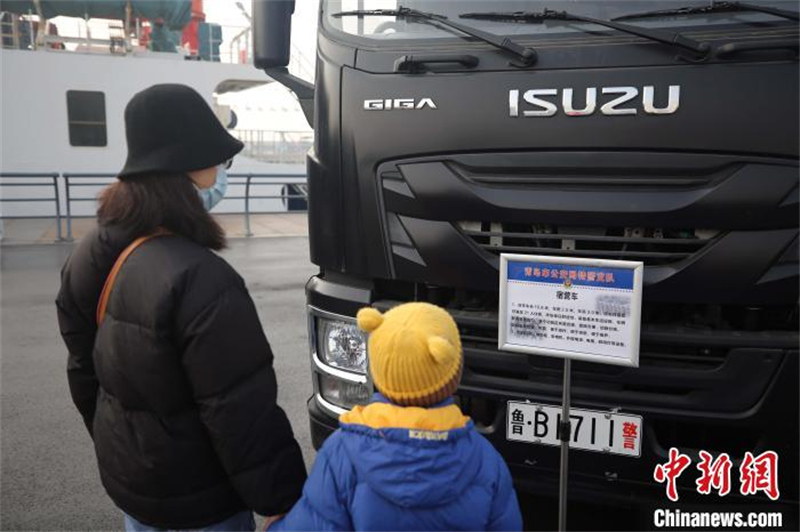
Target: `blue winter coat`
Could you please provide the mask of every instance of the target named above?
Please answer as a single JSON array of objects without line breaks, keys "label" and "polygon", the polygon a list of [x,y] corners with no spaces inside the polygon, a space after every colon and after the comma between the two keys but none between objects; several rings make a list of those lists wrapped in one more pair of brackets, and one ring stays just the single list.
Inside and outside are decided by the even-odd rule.
[{"label": "blue winter coat", "polygon": [[522,523],[519,506],[507,466],[492,445],[476,431],[471,420],[450,400],[430,408],[402,407],[390,403],[377,393],[369,405],[356,408],[340,417],[340,429],[331,435],[320,450],[300,500],[288,515],[268,530],[276,530],[521,530]]}]

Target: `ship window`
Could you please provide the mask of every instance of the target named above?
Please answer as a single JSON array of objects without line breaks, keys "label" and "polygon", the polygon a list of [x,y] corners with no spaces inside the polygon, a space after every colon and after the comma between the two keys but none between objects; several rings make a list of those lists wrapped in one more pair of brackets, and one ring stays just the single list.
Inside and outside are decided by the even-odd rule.
[{"label": "ship window", "polygon": [[107,146],[107,133],[105,99],[104,93],[96,91],[74,91],[67,91],[67,104],[70,145],[75,147],[88,146]]}]

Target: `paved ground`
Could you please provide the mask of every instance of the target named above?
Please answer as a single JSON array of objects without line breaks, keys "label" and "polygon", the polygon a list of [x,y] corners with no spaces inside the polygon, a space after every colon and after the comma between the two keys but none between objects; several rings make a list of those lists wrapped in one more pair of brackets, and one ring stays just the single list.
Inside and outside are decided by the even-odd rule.
[{"label": "paved ground", "polygon": [[[107,530],[121,527],[121,517],[104,492],[99,480],[90,439],[69,397],[65,373],[66,353],[58,333],[53,301],[59,285],[58,271],[73,246],[67,244],[4,246],[0,250],[0,466],[0,529],[71,530]],[[313,460],[305,402],[311,391],[310,383],[303,286],[316,269],[308,260],[308,238],[278,238],[232,239],[230,249],[223,254],[246,279],[276,357],[275,365],[280,385],[279,401],[287,411],[309,466]],[[285,222],[297,225],[300,217]]]},{"label": "paved ground", "polygon": [[[59,269],[73,247],[69,244],[10,245],[6,239],[0,253],[0,530],[113,530],[122,526],[120,515],[105,493],[99,481],[91,442],[69,396],[65,372],[66,353],[58,332],[53,302],[59,285]],[[272,238],[233,239],[224,255],[246,279],[276,357],[275,366],[280,386],[279,402],[287,411],[309,467],[314,458],[305,403],[311,392],[303,286],[316,269],[308,260],[308,238],[279,236]],[[630,527],[623,513],[613,518],[610,510],[596,506],[570,505],[571,529],[599,529],[618,530]],[[535,500],[521,496],[521,504],[529,529],[551,530],[556,528],[556,501],[552,499]],[[282,215],[284,219],[261,219],[260,228],[269,229],[305,224],[304,215]],[[22,227],[17,237],[39,234],[36,226]],[[225,222],[230,230],[232,219]]]}]

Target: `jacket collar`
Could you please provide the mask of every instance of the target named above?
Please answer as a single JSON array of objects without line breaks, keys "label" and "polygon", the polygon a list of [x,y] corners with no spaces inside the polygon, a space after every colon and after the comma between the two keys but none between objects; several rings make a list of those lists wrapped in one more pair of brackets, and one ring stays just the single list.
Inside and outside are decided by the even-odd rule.
[{"label": "jacket collar", "polygon": [[394,404],[377,392],[373,397],[371,403],[365,406],[356,406],[350,411],[340,416],[340,423],[351,425],[360,425],[373,429],[386,429],[390,428],[411,429],[425,431],[447,431],[466,427],[471,418],[463,415],[459,408],[451,398],[427,408],[415,407],[405,407]]},{"label": "jacket collar", "polygon": [[[371,398],[370,403],[378,403],[376,402],[391,404],[398,406],[402,406],[403,405],[398,405],[379,392],[375,392]],[[440,402],[424,408],[438,408],[450,405],[455,404],[453,397],[448,397],[448,398]]]}]

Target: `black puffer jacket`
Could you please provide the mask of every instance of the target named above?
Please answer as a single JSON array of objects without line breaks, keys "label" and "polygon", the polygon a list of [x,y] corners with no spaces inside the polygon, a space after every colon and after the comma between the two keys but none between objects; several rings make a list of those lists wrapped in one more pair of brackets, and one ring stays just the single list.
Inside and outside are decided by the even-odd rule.
[{"label": "black puffer jacket", "polygon": [[225,261],[207,249],[179,236],[163,236],[145,243],[130,256],[116,279],[102,327],[96,328],[95,311],[102,287],[117,256],[133,240],[119,229],[102,228],[83,239],[65,265],[57,304],[60,328],[69,351],[68,375],[72,397],[93,436],[102,482],[115,504],[141,522],[161,528],[195,528],[218,522],[248,507],[265,516],[288,511],[299,497],[306,475],[301,453],[286,416],[276,402],[277,385],[272,365],[273,356],[243,281]]}]

